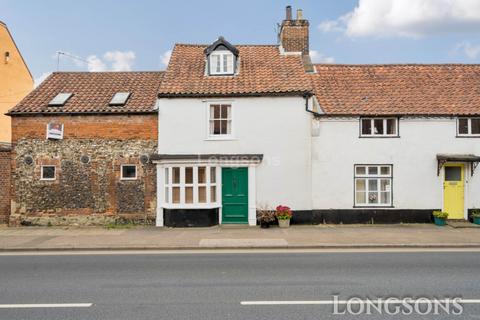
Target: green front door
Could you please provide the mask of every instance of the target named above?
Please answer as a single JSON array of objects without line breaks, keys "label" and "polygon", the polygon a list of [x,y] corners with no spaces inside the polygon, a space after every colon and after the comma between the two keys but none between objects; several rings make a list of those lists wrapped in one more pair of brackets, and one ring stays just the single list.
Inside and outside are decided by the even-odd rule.
[{"label": "green front door", "polygon": [[225,224],[229,223],[232,224],[248,224],[248,168],[244,167],[245,168],[222,168],[222,223]]}]

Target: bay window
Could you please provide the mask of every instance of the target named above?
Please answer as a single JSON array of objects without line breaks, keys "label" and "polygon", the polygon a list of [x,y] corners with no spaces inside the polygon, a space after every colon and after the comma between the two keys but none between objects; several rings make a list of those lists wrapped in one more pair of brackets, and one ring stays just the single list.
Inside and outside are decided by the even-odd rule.
[{"label": "bay window", "polygon": [[164,175],[165,179],[164,190],[164,202],[167,204],[172,204],[181,206],[184,205],[188,206],[192,205],[207,205],[216,204],[217,196],[217,168],[208,166],[174,166],[170,167],[164,168]]},{"label": "bay window", "polygon": [[355,187],[355,206],[392,206],[392,165],[355,165],[354,183]]}]

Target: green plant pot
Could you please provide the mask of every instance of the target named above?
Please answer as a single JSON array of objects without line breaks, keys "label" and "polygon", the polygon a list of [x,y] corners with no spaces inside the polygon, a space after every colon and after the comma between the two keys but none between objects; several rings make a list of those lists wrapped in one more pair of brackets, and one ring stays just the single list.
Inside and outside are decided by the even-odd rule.
[{"label": "green plant pot", "polygon": [[474,217],[473,219],[473,223],[479,225],[480,225],[480,217]]},{"label": "green plant pot", "polygon": [[445,226],[446,224],[446,219],[434,217],[434,221],[435,225],[440,226]]}]

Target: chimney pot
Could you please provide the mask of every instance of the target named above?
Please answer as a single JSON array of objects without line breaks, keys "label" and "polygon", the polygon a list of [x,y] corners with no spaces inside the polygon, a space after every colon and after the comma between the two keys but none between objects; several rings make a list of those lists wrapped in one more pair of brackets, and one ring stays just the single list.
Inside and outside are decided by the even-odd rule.
[{"label": "chimney pot", "polygon": [[303,13],[302,9],[297,9],[297,20],[303,20]]},{"label": "chimney pot", "polygon": [[292,20],[292,7],[289,5],[290,6],[286,6],[286,20]]}]

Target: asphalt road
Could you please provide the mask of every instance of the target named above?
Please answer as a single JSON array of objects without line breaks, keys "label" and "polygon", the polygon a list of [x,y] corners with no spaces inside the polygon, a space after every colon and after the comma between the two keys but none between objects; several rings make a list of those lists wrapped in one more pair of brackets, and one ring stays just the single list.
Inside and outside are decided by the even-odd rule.
[{"label": "asphalt road", "polygon": [[[333,315],[333,305],[242,305],[241,301],[330,301],[335,293],[344,299],[354,296],[362,298],[415,297],[439,298],[462,297],[466,299],[480,299],[480,252],[418,252],[412,253],[254,253],[240,254],[104,255],[0,256],[0,308],[0,319],[116,319],[242,319],[389,319],[480,319],[480,304],[474,303],[463,306],[463,313],[459,316],[447,315],[442,309],[439,315],[390,316],[374,312],[370,315]],[[8,304],[55,304],[60,303],[92,303],[92,307],[46,308],[11,308]]]}]

